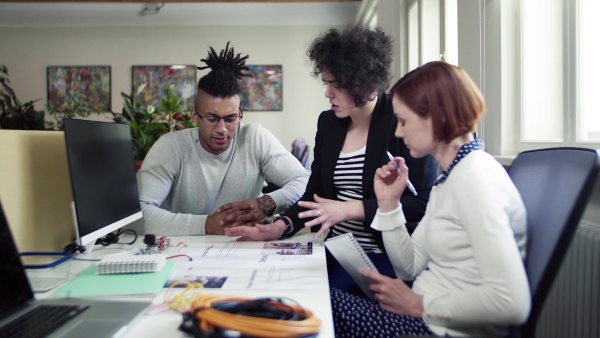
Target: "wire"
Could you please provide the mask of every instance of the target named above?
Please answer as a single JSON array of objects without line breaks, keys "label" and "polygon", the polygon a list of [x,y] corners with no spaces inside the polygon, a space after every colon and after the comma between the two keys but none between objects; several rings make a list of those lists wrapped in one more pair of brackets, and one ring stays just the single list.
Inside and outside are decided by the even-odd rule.
[{"label": "wire", "polygon": [[188,261],[193,261],[192,257],[186,254],[179,254],[175,255],[167,257],[167,259],[170,259],[180,257],[186,257],[190,260]]},{"label": "wire", "polygon": [[171,245],[169,244],[166,246],[171,247],[179,247],[177,246],[183,245],[184,247],[188,247],[187,246],[184,242],[180,242],[176,245]]},{"label": "wire", "polygon": [[[154,315],[162,313],[169,310],[173,310],[182,313],[187,312],[191,310],[191,306],[194,300],[195,299],[203,294],[204,290],[204,286],[198,282],[190,282],[185,280],[181,280],[171,284],[168,289],[164,293],[164,301],[154,305],[151,307],[162,307],[166,306],[167,308],[160,311],[149,313],[147,315]],[[184,290],[179,294],[175,294],[177,288],[182,286],[185,286]]]},{"label": "wire", "polygon": [[[314,316],[312,312],[301,307],[294,301],[288,299],[294,305],[288,305],[280,298],[271,298],[251,299],[233,296],[215,295],[204,294],[196,298],[192,304],[193,316],[197,324],[196,327],[204,334],[226,330],[232,330],[237,331],[243,335],[270,338],[305,337],[317,334],[320,329],[320,321]],[[190,327],[184,322],[181,327]]]},{"label": "wire", "polygon": [[[125,244],[130,245],[134,244],[137,240],[138,236],[136,232],[132,229],[126,229],[124,230],[120,229],[115,233],[110,233],[106,235],[103,239],[99,239],[101,245],[106,246],[108,246],[112,244]],[[118,242],[120,238],[121,234],[122,235],[126,233],[131,233],[134,235],[134,239],[131,242],[127,243],[120,243]]]},{"label": "wire", "polygon": [[[196,298],[199,296],[198,293],[199,291],[201,296],[205,287],[201,283],[197,282],[182,281],[178,281],[170,285],[170,286],[165,297],[165,301],[169,308],[173,310],[181,312],[190,310],[191,306]],[[170,297],[169,296],[174,293],[174,288],[181,285],[185,285],[185,289],[180,293],[174,296]]]}]

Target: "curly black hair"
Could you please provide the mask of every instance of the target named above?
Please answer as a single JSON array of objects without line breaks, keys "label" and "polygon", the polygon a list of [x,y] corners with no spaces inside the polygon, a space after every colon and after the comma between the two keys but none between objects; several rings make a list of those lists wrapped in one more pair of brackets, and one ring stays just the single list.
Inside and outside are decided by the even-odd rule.
[{"label": "curly black hair", "polygon": [[357,107],[363,107],[375,92],[386,90],[391,78],[391,68],[393,48],[392,38],[384,33],[381,28],[371,30],[360,24],[346,27],[343,31],[331,29],[318,37],[312,42],[306,54],[314,66],[311,75],[317,78],[325,71],[330,72],[337,82],[337,87],[348,91]]},{"label": "curly black hair", "polygon": [[233,45],[230,50],[228,41],[226,47],[218,55],[211,46],[207,59],[200,59],[208,66],[196,68],[200,70],[209,68],[212,70],[209,73],[201,78],[198,83],[198,90],[201,90],[214,97],[223,98],[233,96],[241,92],[240,86],[238,80],[244,77],[251,77],[252,75],[243,71],[249,71],[249,68],[244,64],[249,55],[241,56],[241,52],[234,56],[234,50]]}]

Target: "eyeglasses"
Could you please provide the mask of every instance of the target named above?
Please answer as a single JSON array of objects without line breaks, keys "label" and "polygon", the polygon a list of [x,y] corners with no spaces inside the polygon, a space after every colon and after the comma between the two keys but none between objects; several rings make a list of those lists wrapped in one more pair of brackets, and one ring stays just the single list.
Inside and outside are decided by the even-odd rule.
[{"label": "eyeglasses", "polygon": [[214,126],[218,125],[221,119],[224,121],[226,126],[233,126],[239,124],[243,116],[243,112],[241,108],[242,107],[238,108],[241,114],[234,115],[230,115],[223,117],[218,116],[214,115],[203,116],[199,114],[197,109],[198,108],[194,107],[195,113],[198,117],[200,117],[204,124],[208,126]]}]

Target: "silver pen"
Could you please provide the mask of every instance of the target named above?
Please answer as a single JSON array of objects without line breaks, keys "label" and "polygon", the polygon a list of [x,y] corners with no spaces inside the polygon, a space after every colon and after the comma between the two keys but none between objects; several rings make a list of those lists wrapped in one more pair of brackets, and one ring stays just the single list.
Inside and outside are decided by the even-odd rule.
[{"label": "silver pen", "polygon": [[[416,197],[418,194],[412,183],[407,178],[407,186],[410,192],[412,192]],[[390,152],[388,151],[386,151],[387,154],[390,161],[394,162],[397,172],[400,173],[401,171],[400,167],[398,165],[394,160],[394,158]]]}]

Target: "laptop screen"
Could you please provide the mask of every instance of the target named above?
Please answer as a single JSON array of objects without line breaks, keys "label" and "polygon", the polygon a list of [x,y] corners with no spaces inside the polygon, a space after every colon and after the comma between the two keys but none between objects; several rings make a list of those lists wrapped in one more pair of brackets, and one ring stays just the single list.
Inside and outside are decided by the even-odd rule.
[{"label": "laptop screen", "polygon": [[2,316],[10,310],[15,308],[19,305],[33,299],[33,293],[31,289],[15,243],[9,228],[7,219],[0,202],[0,294],[0,316]]}]

